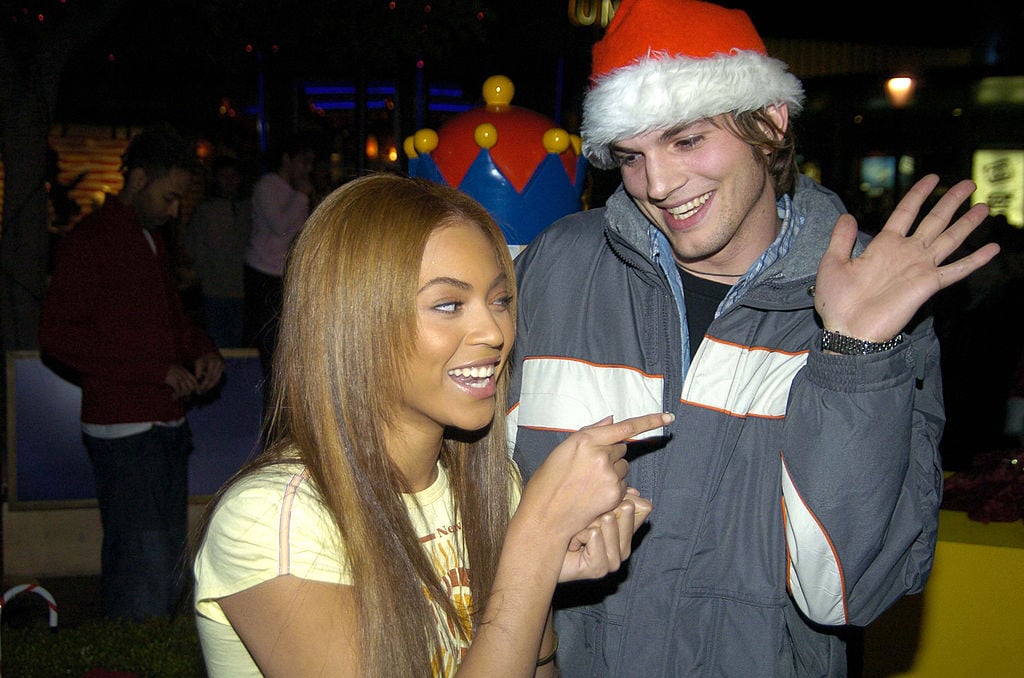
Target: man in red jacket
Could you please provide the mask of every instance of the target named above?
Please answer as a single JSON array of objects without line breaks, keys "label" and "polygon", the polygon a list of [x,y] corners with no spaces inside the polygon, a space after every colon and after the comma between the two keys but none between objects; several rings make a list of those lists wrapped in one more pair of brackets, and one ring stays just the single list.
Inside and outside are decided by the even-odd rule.
[{"label": "man in red jacket", "polygon": [[103,613],[108,619],[139,619],[172,614],[179,590],[179,569],[187,534],[187,468],[192,439],[185,413],[190,399],[211,389],[221,380],[224,363],[213,341],[186,317],[173,277],[161,228],[179,216],[182,199],[198,166],[194,149],[173,130],[163,126],[143,131],[131,141],[123,157],[124,189],[79,223],[58,246],[54,272],[43,305],[39,336],[42,353],[77,373],[81,381],[83,438],[93,466],[103,529],[102,564]]}]

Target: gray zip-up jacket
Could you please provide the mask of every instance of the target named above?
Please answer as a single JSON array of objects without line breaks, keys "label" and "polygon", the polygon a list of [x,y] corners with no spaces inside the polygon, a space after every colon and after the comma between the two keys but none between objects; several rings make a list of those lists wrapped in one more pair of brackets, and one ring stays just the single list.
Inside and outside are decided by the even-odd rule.
[{"label": "gray zip-up jacket", "polygon": [[843,676],[847,671],[844,626],[865,626],[905,594],[922,591],[931,569],[937,536],[942,477],[938,445],[944,423],[938,342],[928,317],[905,329],[910,339],[891,351],[864,356],[826,355],[820,349],[821,326],[812,306],[816,269],[843,206],[835,195],[803,176],[794,197],[780,200],[783,228],[778,240],[727,296],[703,339],[687,340],[682,289],[665,238],[651,226],[620,187],[605,207],[565,217],[537,237],[518,257],[519,312],[509,427],[516,459],[527,478],[568,433],[613,413],[617,419],[662,410],[676,413],[674,424],[631,444],[629,482],[655,505],[624,568],[601,581],[562,585],[555,599],[560,668],[564,677]]}]

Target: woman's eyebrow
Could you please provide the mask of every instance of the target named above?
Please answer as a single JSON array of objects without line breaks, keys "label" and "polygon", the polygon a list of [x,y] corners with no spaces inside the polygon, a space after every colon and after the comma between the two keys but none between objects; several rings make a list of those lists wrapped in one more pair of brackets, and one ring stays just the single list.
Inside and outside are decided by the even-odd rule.
[{"label": "woman's eyebrow", "polygon": [[[426,282],[419,290],[419,293],[431,287],[439,285],[448,285],[453,286],[462,290],[468,290],[472,289],[472,285],[465,281],[448,276],[438,276]],[[492,282],[488,289],[492,289],[502,284],[506,281],[507,277],[504,273],[500,273]]]},{"label": "woman's eyebrow", "polygon": [[468,290],[472,287],[468,282],[447,276],[439,276],[428,281],[418,290],[421,292],[431,287],[439,285],[448,285],[456,287],[463,290]]}]

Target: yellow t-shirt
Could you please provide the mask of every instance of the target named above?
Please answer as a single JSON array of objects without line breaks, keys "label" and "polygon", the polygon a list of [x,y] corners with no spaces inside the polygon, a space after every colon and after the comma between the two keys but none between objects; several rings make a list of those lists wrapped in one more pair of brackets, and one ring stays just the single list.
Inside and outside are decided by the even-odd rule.
[{"label": "yellow t-shirt", "polygon": [[[302,465],[269,466],[237,482],[223,497],[214,514],[194,565],[196,621],[209,678],[241,678],[262,675],[221,609],[217,600],[281,575],[290,574],[297,577],[333,584],[352,584],[344,549],[338,542],[337,531]],[[439,464],[437,480],[429,488],[405,498],[410,518],[424,548],[459,611],[468,610],[471,600],[467,583],[469,569],[460,526],[453,518],[448,474]],[[441,608],[435,604],[439,635],[443,643],[436,677],[453,675],[468,645],[442,621],[445,617]],[[511,498],[512,510],[517,506],[522,492],[517,473]]]}]

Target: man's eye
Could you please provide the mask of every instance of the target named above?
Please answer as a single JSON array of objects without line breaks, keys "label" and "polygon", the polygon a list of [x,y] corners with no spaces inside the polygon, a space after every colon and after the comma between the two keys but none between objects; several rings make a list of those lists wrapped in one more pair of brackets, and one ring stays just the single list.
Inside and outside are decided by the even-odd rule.
[{"label": "man's eye", "polygon": [[615,157],[620,167],[621,166],[631,166],[637,163],[639,158],[639,154],[622,154]]},{"label": "man's eye", "polygon": [[675,146],[685,149],[693,148],[702,141],[703,137],[698,135],[688,136],[680,138],[675,141]]}]

